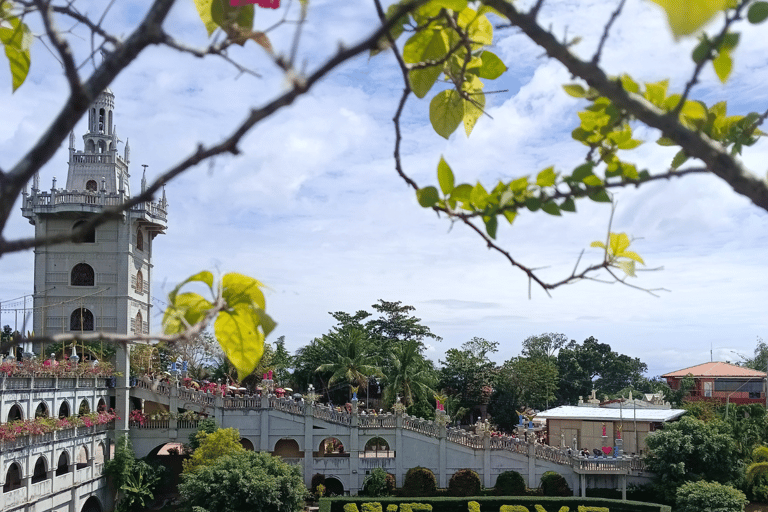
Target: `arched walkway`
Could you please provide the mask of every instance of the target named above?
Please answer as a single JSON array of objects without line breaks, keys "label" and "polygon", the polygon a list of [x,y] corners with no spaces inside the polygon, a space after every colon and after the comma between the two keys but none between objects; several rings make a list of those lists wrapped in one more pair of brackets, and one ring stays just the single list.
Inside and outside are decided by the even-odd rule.
[{"label": "arched walkway", "polygon": [[344,486],[340,480],[334,477],[326,477],[324,484],[326,488],[326,492],[328,496],[344,496]]},{"label": "arched walkway", "polygon": [[68,452],[65,450],[61,452],[58,461],[56,471],[56,476],[60,476],[69,473],[69,457]]},{"label": "arched walkway", "polygon": [[18,421],[24,419],[21,407],[17,404],[14,404],[10,409],[8,414],[7,421],[8,422],[14,421]]},{"label": "arched walkway", "polygon": [[34,470],[31,481],[32,484],[38,483],[47,479],[47,462],[44,456],[40,456],[37,460],[35,464]]},{"label": "arched walkway", "polygon": [[318,456],[322,457],[325,456],[346,456],[350,455],[346,452],[344,445],[338,439],[333,437],[329,437],[320,442],[319,448],[319,452]]},{"label": "arched walkway", "polygon": [[59,408],[59,412],[58,414],[59,418],[65,418],[70,416],[70,409],[69,404],[66,400],[61,403],[61,404]]},{"label": "arched walkway", "polygon": [[100,501],[95,496],[91,496],[86,500],[81,509],[81,512],[102,512],[102,507]]},{"label": "arched walkway", "polygon": [[89,403],[87,399],[83,399],[80,404],[78,411],[78,414],[81,415],[89,414],[90,412],[90,407]]},{"label": "arched walkway", "polygon": [[48,406],[47,406],[46,402],[42,401],[38,404],[38,405],[35,412],[35,417],[38,418],[38,417],[43,418],[48,418],[49,416]]},{"label": "arched walkway", "polygon": [[376,458],[383,457],[385,458],[390,457],[394,457],[394,451],[391,451],[389,445],[386,440],[381,437],[375,437],[368,440],[365,445],[363,456]]},{"label": "arched walkway", "polygon": [[240,438],[240,443],[246,451],[254,451],[255,449],[253,444],[249,439],[245,438]]},{"label": "arched walkway", "polygon": [[10,466],[6,474],[5,481],[3,488],[4,493],[12,491],[21,487],[21,467],[17,462],[13,462]]},{"label": "arched walkway", "polygon": [[88,463],[88,452],[87,448],[84,444],[79,450],[76,462],[76,467],[78,470],[87,467]]},{"label": "arched walkway", "polygon": [[295,440],[286,438],[284,439],[280,439],[276,444],[272,455],[287,458],[301,458],[305,456],[300,449],[298,442]]}]

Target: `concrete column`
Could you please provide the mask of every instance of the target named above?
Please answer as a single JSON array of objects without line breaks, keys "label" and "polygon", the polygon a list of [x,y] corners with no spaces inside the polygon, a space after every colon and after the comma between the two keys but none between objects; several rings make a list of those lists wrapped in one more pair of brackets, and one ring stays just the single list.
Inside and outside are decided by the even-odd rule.
[{"label": "concrete column", "polygon": [[586,475],[584,474],[580,474],[579,477],[580,477],[580,481],[581,497],[586,497]]},{"label": "concrete column", "polygon": [[621,489],[622,500],[625,501],[627,500],[627,475],[623,473],[620,477]]},{"label": "concrete column", "polygon": [[214,398],[214,409],[217,421],[220,425],[224,426],[224,397],[217,394]]},{"label": "concrete column", "polygon": [[483,486],[486,488],[492,488],[491,475],[491,457],[490,440],[490,436],[488,432],[484,431],[483,434]]},{"label": "concrete column", "polygon": [[359,427],[358,404],[357,398],[353,400],[350,434],[350,445],[348,451],[350,455],[350,486],[349,490],[352,495],[356,494],[360,488],[359,467],[359,456],[360,446],[359,437]]},{"label": "concrete column", "polygon": [[438,477],[438,484],[440,488],[446,488],[448,484],[447,473],[447,441],[444,435],[439,438],[438,455],[439,464]]},{"label": "concrete column", "polygon": [[311,484],[311,479],[313,475],[313,427],[314,419],[312,410],[314,406],[305,401],[304,406],[304,477],[305,485],[309,488]]},{"label": "concrete column", "polygon": [[398,411],[396,414],[396,430],[395,451],[396,485],[400,488],[403,484],[404,479],[403,458],[404,455],[403,450],[403,442],[402,438],[403,428],[403,413]]},{"label": "concrete column", "polygon": [[527,484],[529,488],[536,488],[536,472],[535,441],[535,436],[532,430],[528,434],[527,438],[528,446],[528,484]]},{"label": "concrete column", "polygon": [[[130,344],[117,342],[116,345],[116,360],[115,371],[118,373],[116,377],[115,398],[116,396],[115,409],[119,419],[115,419],[115,424],[114,435],[116,439],[123,435],[128,433],[129,427],[130,397],[129,379],[130,375]],[[78,404],[73,404],[74,409],[73,413],[77,413]]]},{"label": "concrete column", "polygon": [[260,432],[259,451],[270,452],[269,439],[269,416],[270,410],[269,405],[269,401],[266,390],[263,390],[261,398],[260,423]]}]

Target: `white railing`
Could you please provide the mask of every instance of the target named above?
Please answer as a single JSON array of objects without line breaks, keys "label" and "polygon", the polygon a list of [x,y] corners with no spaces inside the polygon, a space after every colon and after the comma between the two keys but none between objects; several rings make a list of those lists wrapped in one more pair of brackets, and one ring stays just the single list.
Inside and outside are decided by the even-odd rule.
[{"label": "white railing", "polygon": [[483,448],[482,438],[475,434],[459,428],[449,428],[446,432],[446,436],[447,440],[470,448]]},{"label": "white railing", "polygon": [[270,408],[280,411],[289,413],[293,414],[302,415],[304,414],[303,404],[295,401],[295,400],[287,398],[283,398],[269,397],[269,404]]},{"label": "white railing", "polygon": [[21,488],[8,492],[2,494],[2,500],[5,508],[9,508],[12,506],[23,503],[27,500],[26,491],[26,487],[21,487]]},{"label": "white railing", "polygon": [[224,407],[231,409],[261,409],[261,397],[258,395],[239,395],[232,397],[224,397]]},{"label": "white railing", "polygon": [[52,479],[48,479],[31,485],[30,498],[42,496],[48,494],[52,492]]},{"label": "white railing", "polygon": [[435,422],[415,417],[404,415],[403,420],[403,428],[409,430],[415,431],[432,437],[438,437],[439,433],[439,427]]},{"label": "white railing", "polygon": [[642,460],[636,457],[602,457],[590,458],[578,456],[571,458],[570,462],[573,468],[578,471],[594,471],[604,473],[616,472],[625,473],[632,470],[637,471],[642,471],[643,467]]},{"label": "white railing", "polygon": [[334,423],[345,425],[351,425],[351,415],[344,411],[338,411],[322,405],[315,405],[312,409],[313,417],[319,419]]},{"label": "white railing", "polygon": [[396,415],[388,413],[383,415],[359,415],[358,420],[358,425],[362,428],[396,428]]}]

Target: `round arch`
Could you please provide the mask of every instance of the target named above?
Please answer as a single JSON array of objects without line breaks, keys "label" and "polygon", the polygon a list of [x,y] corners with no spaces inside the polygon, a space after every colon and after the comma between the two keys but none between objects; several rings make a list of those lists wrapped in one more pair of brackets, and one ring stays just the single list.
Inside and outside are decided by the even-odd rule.
[{"label": "round arch", "polygon": [[[95,273],[93,267],[86,263],[78,263],[71,269],[71,280],[70,282],[71,286],[95,286]],[[76,228],[85,221],[81,221],[75,224]]]},{"label": "round arch", "polygon": [[88,466],[88,450],[86,445],[82,445],[78,451],[76,462],[76,469],[82,469]]},{"label": "round arch", "polygon": [[34,467],[33,474],[31,479],[31,483],[34,484],[44,481],[48,478],[48,474],[47,470],[48,466],[47,459],[42,454],[37,460]]},{"label": "round arch", "polygon": [[21,467],[18,462],[13,461],[9,466],[5,476],[5,483],[3,486],[3,493],[9,492],[21,488]]},{"label": "round arch", "polygon": [[67,451],[63,450],[60,455],[57,464],[55,475],[60,476],[69,473],[70,468],[69,461],[69,455]]},{"label": "round arch", "polygon": [[326,477],[324,484],[326,488],[326,496],[344,496],[344,487],[342,483],[338,478],[334,477]]},{"label": "round arch", "polygon": [[157,446],[149,452],[146,458],[151,459],[172,455],[180,455],[184,453],[183,446],[181,443],[175,442],[167,442]]},{"label": "round arch", "polygon": [[89,403],[88,399],[84,398],[80,403],[78,410],[78,415],[82,415],[89,414],[91,411],[90,403]]},{"label": "round arch", "polygon": [[255,449],[252,441],[247,438],[243,437],[239,441],[241,445],[245,450],[250,451],[255,451]]},{"label": "round arch", "polygon": [[69,404],[67,400],[64,400],[60,405],[58,413],[58,417],[61,418],[65,418],[70,416],[70,408]]},{"label": "round arch", "polygon": [[105,462],[106,454],[106,447],[103,442],[99,442],[96,448],[94,455],[94,464],[102,464]]},{"label": "round arch", "polygon": [[367,441],[364,447],[364,457],[391,457],[390,447],[387,441],[381,437],[373,437]]},{"label": "round arch", "polygon": [[24,418],[22,409],[18,403],[14,403],[14,404],[9,410],[7,418],[7,422],[23,420]]},{"label": "round arch", "polygon": [[344,445],[341,441],[334,437],[329,437],[322,440],[319,447],[320,456],[339,455],[346,453]]},{"label": "round arch", "polygon": [[284,438],[277,441],[274,448],[272,455],[287,458],[304,458],[304,453],[300,449],[299,443],[294,439],[288,438]]},{"label": "round arch", "polygon": [[97,412],[103,412],[107,410],[106,402],[105,402],[104,398],[100,398],[97,405]]},{"label": "round arch", "polygon": [[81,512],[102,512],[103,510],[101,503],[96,496],[90,496],[85,502],[81,508]]},{"label": "round arch", "polygon": [[44,401],[40,401],[40,402],[36,408],[35,413],[35,418],[48,418],[50,415],[48,406],[46,402]]},{"label": "round arch", "polygon": [[94,331],[94,316],[92,312],[85,308],[79,308],[74,310],[70,316],[70,331]]}]

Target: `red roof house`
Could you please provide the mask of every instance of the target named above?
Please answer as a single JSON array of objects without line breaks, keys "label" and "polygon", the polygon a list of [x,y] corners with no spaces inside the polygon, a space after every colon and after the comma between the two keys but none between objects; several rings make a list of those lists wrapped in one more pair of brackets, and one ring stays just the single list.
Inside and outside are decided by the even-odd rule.
[{"label": "red roof house", "polygon": [[748,368],[724,362],[709,362],[662,375],[672,389],[679,389],[683,378],[690,375],[694,378],[695,386],[690,393],[689,400],[712,400],[724,403],[746,404],[755,403],[765,404],[766,399],[765,388],[766,373]]}]

